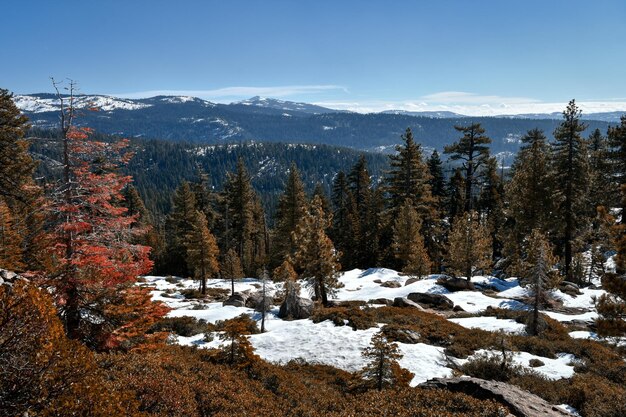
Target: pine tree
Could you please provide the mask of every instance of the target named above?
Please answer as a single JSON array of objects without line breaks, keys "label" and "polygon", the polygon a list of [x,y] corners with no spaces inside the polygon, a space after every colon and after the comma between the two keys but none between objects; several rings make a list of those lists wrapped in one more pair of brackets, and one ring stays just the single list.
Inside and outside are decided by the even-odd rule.
[{"label": "pine tree", "polygon": [[564,259],[564,275],[568,281],[573,281],[572,261],[577,240],[586,229],[589,223],[589,203],[588,199],[589,177],[588,153],[586,142],[580,134],[588,127],[581,121],[581,112],[572,99],[563,113],[563,121],[554,133],[555,141],[553,145],[553,171],[554,175],[557,206],[555,214],[558,220],[557,229],[557,246]]},{"label": "pine tree", "polygon": [[166,256],[167,270],[175,274],[190,275],[191,271],[186,262],[186,251],[185,240],[188,234],[193,231],[196,209],[196,199],[189,183],[185,181],[176,189],[172,200],[173,204],[173,208],[167,219],[166,226],[167,247]]},{"label": "pine tree", "polygon": [[504,183],[498,171],[497,162],[496,158],[489,158],[486,163],[484,177],[478,202],[478,208],[480,213],[486,217],[486,221],[491,233],[493,260],[496,260],[502,255],[503,243],[500,236],[505,222],[504,204],[505,196]]},{"label": "pine tree", "polygon": [[401,264],[402,272],[420,277],[426,275],[430,272],[431,263],[424,246],[424,240],[421,234],[421,221],[409,198],[401,207],[396,218],[393,229],[394,235],[393,248],[395,256]]},{"label": "pine tree", "polygon": [[227,225],[223,248],[234,248],[239,257],[244,273],[251,275],[255,274],[254,261],[254,244],[252,236],[255,230],[254,219],[254,207],[255,193],[252,188],[250,176],[241,158],[237,162],[237,168],[235,173],[229,173],[227,179],[224,189],[225,213],[224,219]]},{"label": "pine tree", "polygon": [[465,204],[464,211],[471,211],[474,207],[474,201],[473,190],[476,186],[481,167],[485,165],[489,157],[489,146],[491,139],[484,135],[485,129],[478,123],[473,123],[468,126],[454,126],[455,129],[464,134],[458,141],[444,148],[444,153],[452,155],[449,158],[454,161],[458,160],[463,161],[464,181],[465,187],[464,200]]},{"label": "pine tree", "polygon": [[35,185],[33,177],[37,164],[29,154],[29,142],[23,138],[29,128],[27,116],[22,115],[12,99],[13,95],[6,90],[0,88],[0,196],[7,205],[12,217],[15,243],[20,247],[19,263],[34,269],[42,269],[44,261],[45,245],[42,240],[45,212],[41,209],[44,205],[41,189]]},{"label": "pine tree", "polygon": [[220,222],[220,215],[216,208],[219,204],[219,198],[218,194],[212,191],[211,183],[209,175],[205,171],[200,170],[197,175],[197,180],[191,184],[191,188],[195,196],[196,204],[197,209],[201,211],[205,216],[207,220],[207,227],[212,231],[216,230]]},{"label": "pine tree", "polygon": [[194,272],[194,277],[200,281],[200,289],[202,294],[206,295],[206,283],[207,277],[219,273],[219,268],[218,261],[219,251],[216,240],[207,227],[207,221],[203,212],[196,211],[192,230],[187,236],[185,241],[187,262]]},{"label": "pine tree", "polygon": [[492,250],[489,229],[482,223],[476,212],[470,212],[459,215],[454,221],[449,236],[449,241],[448,260],[450,269],[456,275],[463,275],[470,281],[474,271],[479,270],[487,270],[491,264]]},{"label": "pine tree", "polygon": [[608,139],[601,134],[600,129],[595,129],[588,139],[590,176],[590,180],[589,197],[591,206],[595,211],[600,205],[607,208],[616,207],[619,203],[619,199],[615,197],[619,195],[619,190],[613,180],[609,152]]},{"label": "pine tree", "polygon": [[231,295],[235,295],[235,290],[234,283],[236,279],[243,278],[244,274],[241,264],[240,259],[235,250],[231,248],[226,253],[221,263],[221,270],[222,278],[231,280]]},{"label": "pine tree", "polygon": [[506,186],[506,193],[508,201],[507,216],[511,219],[510,234],[507,238],[510,244],[507,256],[512,257],[520,255],[521,248],[524,240],[532,231],[536,229],[545,234],[553,230],[552,220],[554,209],[554,184],[551,172],[550,159],[549,155],[550,151],[546,138],[542,131],[535,129],[527,132],[522,138],[523,145],[515,159],[513,166],[513,175],[511,180]]},{"label": "pine tree", "polygon": [[332,203],[334,208],[333,221],[329,233],[338,250],[342,253],[341,262],[345,268],[350,269],[356,266],[356,258],[355,249],[353,244],[355,237],[360,234],[358,219],[355,215],[356,211],[354,198],[349,188],[348,179],[344,172],[340,170],[333,184]]},{"label": "pine tree", "polygon": [[453,219],[464,212],[466,204],[465,201],[465,181],[461,169],[457,168],[449,180],[447,194],[448,198],[446,203],[447,209],[447,214],[449,219]]},{"label": "pine tree", "polygon": [[431,189],[432,195],[440,202],[444,201],[447,195],[446,190],[446,184],[445,177],[443,169],[443,165],[438,152],[434,150],[427,162],[427,164],[431,178],[429,182]]},{"label": "pine tree", "polygon": [[527,328],[528,333],[534,336],[539,334],[541,330],[539,318],[539,312],[541,308],[544,308],[550,297],[549,290],[557,287],[560,281],[560,276],[552,269],[558,260],[552,254],[553,250],[546,238],[539,230],[535,229],[530,236],[526,245],[527,256],[525,260],[525,271],[520,285],[529,287],[532,300],[532,309],[529,316]]},{"label": "pine tree", "polygon": [[297,274],[293,267],[292,263],[289,260],[285,260],[281,265],[274,269],[273,273],[273,277],[274,281],[279,282],[286,282],[284,283],[295,282],[297,279]]},{"label": "pine tree", "polygon": [[404,144],[396,147],[397,154],[390,155],[390,164],[391,168],[386,179],[387,185],[387,190],[390,196],[390,204],[393,212],[397,211],[407,199],[411,199],[418,213],[424,220],[434,217],[434,206],[435,200],[433,199],[430,184],[431,178],[428,167],[423,160],[422,150],[420,144],[415,142],[411,130],[407,129],[405,134],[401,136]]},{"label": "pine tree", "polygon": [[372,244],[376,240],[376,236],[372,233],[377,231],[373,224],[375,217],[372,211],[372,197],[371,180],[367,167],[367,163],[364,155],[361,155],[358,161],[353,167],[348,176],[348,187],[351,199],[349,206],[349,219],[354,224],[352,228],[353,236],[350,245],[352,247],[350,260],[355,267],[366,268],[373,265],[370,263],[376,259]]},{"label": "pine tree", "polygon": [[268,261],[268,256],[270,249],[269,244],[270,246],[269,232],[266,223],[265,214],[261,200],[255,192],[252,207],[252,219],[253,219],[251,236],[252,246],[252,268],[255,270],[265,266]]},{"label": "pine tree", "polygon": [[307,200],[300,174],[295,164],[291,164],[288,179],[283,193],[279,200],[276,216],[276,226],[273,239],[273,264],[278,265],[289,256],[293,254],[294,243],[292,239],[292,235],[298,224],[304,216],[306,212]]},{"label": "pine tree", "polygon": [[321,182],[317,182],[314,188],[313,192],[311,196],[311,202],[316,195],[321,199],[322,203],[322,207],[325,213],[332,213],[333,207],[332,209],[332,204],[324,187]]},{"label": "pine tree", "polygon": [[0,195],[5,201],[9,199],[27,203],[30,197],[28,188],[32,186],[33,174],[37,165],[28,152],[28,142],[23,139],[29,127],[27,117],[22,114],[13,101],[13,95],[4,89],[0,89]]},{"label": "pine tree", "polygon": [[[619,190],[615,195],[620,195],[619,191],[621,186],[626,183],[626,115],[621,117],[621,122],[619,125],[610,127],[608,131],[608,143],[609,147],[608,154],[608,159],[610,166],[610,173],[615,184],[610,190]],[[626,199],[617,202],[622,210],[622,213],[626,213]],[[621,218],[621,223],[626,225],[626,216],[622,215]]]},{"label": "pine tree", "polygon": [[309,210],[298,226],[294,236],[296,250],[294,256],[294,265],[302,271],[301,275],[307,282],[315,296],[324,306],[328,306],[328,298],[333,295],[339,284],[337,275],[341,267],[338,261],[339,255],[336,251],[332,242],[326,234],[326,229],[330,226],[331,220],[323,211],[321,200],[316,196],[311,203]]},{"label": "pine tree", "polygon": [[236,364],[240,367],[247,367],[255,358],[252,346],[246,336],[251,333],[249,328],[250,326],[250,318],[245,314],[238,317],[225,321],[223,327],[223,332],[219,335],[220,339],[231,343],[225,347],[223,352],[227,354],[227,363],[232,366]]},{"label": "pine tree", "polygon": [[389,342],[382,332],[378,332],[373,336],[369,347],[362,352],[362,356],[370,361],[361,372],[363,378],[379,391],[394,384],[398,373],[399,367],[398,361],[402,356],[397,343]]}]

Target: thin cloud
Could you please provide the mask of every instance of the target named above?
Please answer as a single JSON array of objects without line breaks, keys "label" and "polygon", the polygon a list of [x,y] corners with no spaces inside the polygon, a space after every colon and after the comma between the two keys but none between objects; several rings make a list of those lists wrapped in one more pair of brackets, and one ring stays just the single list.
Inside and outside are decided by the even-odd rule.
[{"label": "thin cloud", "polygon": [[160,95],[177,96],[192,96],[212,100],[246,98],[253,96],[280,97],[287,97],[296,95],[311,94],[332,91],[342,91],[346,93],[349,91],[344,87],[336,85],[294,85],[288,86],[253,87],[249,86],[235,86],[209,90],[155,90],[115,94],[115,96],[129,98],[146,98]]}]

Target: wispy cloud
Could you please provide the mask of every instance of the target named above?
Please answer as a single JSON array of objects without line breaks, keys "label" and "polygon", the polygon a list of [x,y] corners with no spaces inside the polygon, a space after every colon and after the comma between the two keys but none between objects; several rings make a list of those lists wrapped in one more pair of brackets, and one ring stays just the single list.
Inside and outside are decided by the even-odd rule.
[{"label": "wispy cloud", "polygon": [[111,94],[115,96],[129,98],[143,98],[161,95],[182,96],[191,96],[211,100],[219,101],[231,99],[235,99],[248,98],[252,96],[281,97],[285,97],[310,94],[315,94],[332,91],[341,91],[347,93],[348,91],[345,87],[336,85],[291,85],[289,86],[274,86],[264,87],[242,86],[235,86],[209,90],[155,90],[125,93]]},{"label": "wispy cloud", "polygon": [[[512,97],[492,95],[483,95],[467,92],[447,91],[421,96],[414,99],[401,101],[367,100],[355,102],[343,101],[319,101],[314,104],[340,110],[348,110],[363,113],[378,112],[388,110],[400,110],[418,112],[426,112],[447,111],[472,116],[487,116],[561,112],[565,107],[568,101],[558,102],[547,102],[527,97]],[[621,111],[626,112],[626,99],[598,99],[596,100],[582,100],[576,102],[584,113],[591,113]]]}]

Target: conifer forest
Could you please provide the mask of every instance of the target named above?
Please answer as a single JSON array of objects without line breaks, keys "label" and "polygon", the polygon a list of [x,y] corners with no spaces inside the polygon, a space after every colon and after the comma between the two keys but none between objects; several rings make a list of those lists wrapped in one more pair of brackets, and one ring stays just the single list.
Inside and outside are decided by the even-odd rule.
[{"label": "conifer forest", "polygon": [[[515,18],[496,1],[470,5],[450,0],[446,12],[438,5],[372,2],[314,5],[278,2],[225,4],[216,2],[56,5],[65,12],[33,0],[32,30],[41,36],[21,32],[14,22],[26,5],[8,6],[9,23],[0,32],[9,52],[0,72],[0,417],[89,416],[454,417],[626,416],[626,114],[626,99],[596,99],[592,97],[625,97],[626,87],[613,71],[626,65],[626,56],[614,42],[624,25],[600,23],[626,18],[622,3],[595,5],[575,0],[565,14],[580,19],[583,49],[560,48],[539,36],[565,38],[543,26],[519,28],[531,8],[566,33],[565,16],[553,5],[536,2],[511,6]],[[489,28],[454,28],[441,35],[425,29],[483,13]],[[415,28],[391,26],[383,17],[414,20]],[[479,76],[475,54],[481,51],[485,66]],[[60,28],[67,39],[43,39]],[[508,44],[529,46],[513,56]],[[504,61],[518,58],[519,72]],[[417,76],[433,86],[413,84]]]}]

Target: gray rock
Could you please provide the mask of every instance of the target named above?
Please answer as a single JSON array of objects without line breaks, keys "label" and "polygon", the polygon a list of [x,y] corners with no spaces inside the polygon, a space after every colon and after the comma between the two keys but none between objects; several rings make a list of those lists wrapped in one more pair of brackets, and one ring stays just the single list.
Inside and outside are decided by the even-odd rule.
[{"label": "gray rock", "polygon": [[391,306],[393,305],[393,301],[389,299],[383,298],[380,298],[376,299],[370,299],[368,302],[368,304],[375,304]]},{"label": "gray rock", "polygon": [[406,297],[410,300],[421,305],[425,305],[426,306],[443,310],[451,310],[454,308],[454,304],[451,300],[444,296],[439,294],[421,293],[411,293]]},{"label": "gray rock", "polygon": [[7,281],[11,281],[15,279],[17,276],[17,274],[15,272],[2,269],[1,271],[0,269],[0,276],[3,280]]},{"label": "gray rock", "polygon": [[506,406],[514,416],[519,417],[570,417],[573,415],[533,394],[515,386],[506,383],[494,381],[488,381],[476,378],[458,377],[460,378],[436,378],[419,385],[423,388],[445,389],[454,392],[460,392],[481,399],[492,399]]},{"label": "gray rock", "polygon": [[[261,292],[255,292],[250,295],[245,302],[245,306],[253,309],[260,312],[263,310],[263,297]],[[274,299],[266,294],[265,299],[265,310],[266,312],[270,310]]]},{"label": "gray rock", "polygon": [[223,306],[227,306],[244,307],[246,306],[246,302],[248,297],[240,293],[236,293],[233,295],[231,295],[228,299],[223,302]]},{"label": "gray rock", "polygon": [[373,280],[374,284],[375,283],[381,284],[382,282],[382,280],[378,279]]},{"label": "gray rock", "polygon": [[580,290],[579,286],[574,283],[568,281],[564,281],[560,283],[559,288],[561,291],[571,296],[575,296],[583,294]]},{"label": "gray rock", "polygon": [[453,292],[458,291],[475,291],[475,285],[466,279],[445,276],[439,278],[436,283]]},{"label": "gray rock", "polygon": [[281,305],[279,310],[278,317],[284,319],[292,319],[296,320],[309,318],[313,314],[314,303],[312,300],[301,297],[298,296],[298,286],[294,283],[288,283],[286,290],[286,296],[284,301]]},{"label": "gray rock", "polygon": [[402,286],[398,281],[386,281],[380,284],[382,287],[393,288],[398,288]]},{"label": "gray rock", "polygon": [[421,342],[421,337],[420,333],[413,330],[388,325],[383,328],[383,333],[389,340],[393,340],[401,343],[414,344]]},{"label": "gray rock", "polygon": [[414,277],[407,279],[407,281],[405,282],[405,286],[411,285],[413,283],[417,282],[421,280],[421,277]]},{"label": "gray rock", "polygon": [[393,302],[393,306],[396,307],[410,307],[415,308],[423,312],[423,308],[418,304],[404,297],[396,297]]}]

